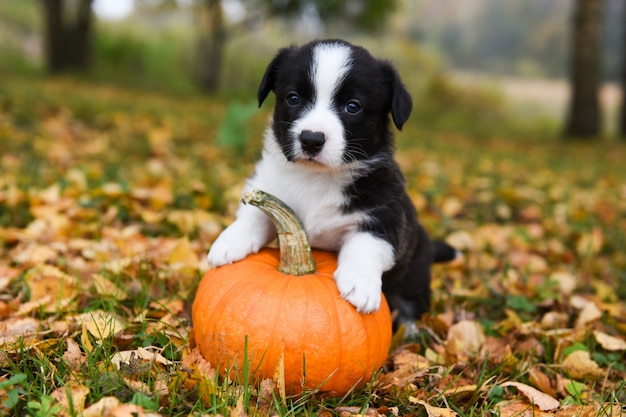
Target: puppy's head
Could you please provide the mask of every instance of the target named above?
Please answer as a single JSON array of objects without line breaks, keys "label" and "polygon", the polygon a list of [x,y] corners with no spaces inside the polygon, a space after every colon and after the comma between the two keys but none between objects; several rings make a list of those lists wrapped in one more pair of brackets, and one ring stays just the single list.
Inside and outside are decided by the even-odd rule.
[{"label": "puppy's head", "polygon": [[409,117],[412,107],[411,98],[391,63],[374,58],[364,49],[339,40],[313,41],[301,47],[294,46],[280,50],[265,72],[258,91],[258,98],[260,106],[272,90],[277,95],[273,118],[273,134],[287,160],[297,163],[304,163],[332,169],[338,169],[353,162],[374,158],[377,153],[386,151],[390,148],[389,113],[396,127],[400,129]]}]

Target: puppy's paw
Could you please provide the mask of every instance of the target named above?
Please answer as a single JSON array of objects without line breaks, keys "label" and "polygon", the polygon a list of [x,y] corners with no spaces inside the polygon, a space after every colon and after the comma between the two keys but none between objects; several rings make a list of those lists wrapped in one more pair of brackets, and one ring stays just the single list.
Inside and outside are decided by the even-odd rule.
[{"label": "puppy's paw", "polygon": [[394,251],[392,246],[386,241],[367,232],[356,232],[347,238],[338,255],[338,267],[334,275],[337,286],[342,297],[355,306],[359,312],[364,313],[374,312],[381,306],[382,274],[394,266]]},{"label": "puppy's paw", "polygon": [[265,243],[264,239],[254,232],[248,231],[234,223],[222,232],[211,247],[207,257],[209,264],[214,268],[235,262],[240,260],[252,253],[258,252]]},{"label": "puppy's paw", "polygon": [[335,272],[334,277],[339,291],[342,298],[346,300],[356,307],[357,311],[361,313],[368,313],[377,311],[380,306],[381,300],[381,293],[382,283],[381,274],[373,273],[357,266],[353,264],[348,266],[340,266]]}]

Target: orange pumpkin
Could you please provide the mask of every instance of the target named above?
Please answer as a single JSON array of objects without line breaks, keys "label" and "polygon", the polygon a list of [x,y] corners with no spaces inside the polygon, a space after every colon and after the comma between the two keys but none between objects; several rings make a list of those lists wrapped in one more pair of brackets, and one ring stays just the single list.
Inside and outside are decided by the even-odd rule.
[{"label": "orange pumpkin", "polygon": [[[295,239],[281,239],[284,227],[277,223],[281,251],[274,249],[265,249],[238,262],[208,271],[201,282],[192,309],[193,330],[195,339],[203,356],[224,375],[243,379],[246,368],[254,380],[283,375],[286,394],[300,394],[303,390],[314,389],[336,395],[342,395],[368,381],[386,360],[391,341],[391,317],[384,295],[379,311],[362,315],[348,302],[340,297],[333,276],[336,266],[336,255],[328,252],[310,250],[307,245],[294,251],[292,244]],[[308,262],[313,262],[314,271],[302,266]],[[288,233],[304,234],[298,222],[299,231]],[[259,198],[265,201],[267,194],[261,193]],[[262,204],[253,199],[247,201],[257,205]],[[299,268],[301,275],[297,276],[292,273]]]}]

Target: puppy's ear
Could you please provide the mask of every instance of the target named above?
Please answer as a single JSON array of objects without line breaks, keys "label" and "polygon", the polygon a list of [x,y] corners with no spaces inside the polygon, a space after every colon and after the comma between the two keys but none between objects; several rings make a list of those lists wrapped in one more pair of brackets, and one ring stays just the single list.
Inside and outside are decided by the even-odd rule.
[{"label": "puppy's ear", "polygon": [[289,48],[282,48],[270,63],[267,68],[261,81],[258,91],[257,96],[258,102],[260,107],[270,92],[274,90],[275,86],[276,76],[277,71],[279,67],[284,61],[291,49]]},{"label": "puppy's ear", "polygon": [[412,110],[412,105],[413,107],[411,96],[402,82],[399,75],[393,66],[389,63],[385,63],[385,68],[389,75],[391,82],[392,95],[391,100],[391,113],[393,121],[398,130],[402,130],[403,125],[408,119]]}]

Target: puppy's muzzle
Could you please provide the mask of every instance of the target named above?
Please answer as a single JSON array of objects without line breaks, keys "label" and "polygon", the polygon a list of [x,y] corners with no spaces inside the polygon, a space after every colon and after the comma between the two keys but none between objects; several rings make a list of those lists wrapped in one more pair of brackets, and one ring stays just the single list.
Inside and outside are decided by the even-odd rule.
[{"label": "puppy's muzzle", "polygon": [[309,130],[303,130],[300,134],[299,139],[301,143],[303,152],[310,156],[314,156],[318,154],[322,149],[326,141],[325,136],[323,132],[316,132]]}]

